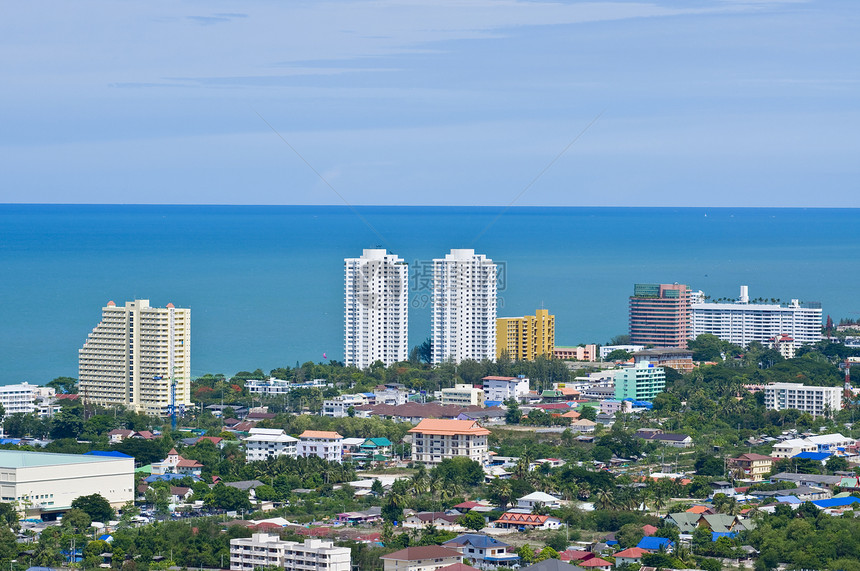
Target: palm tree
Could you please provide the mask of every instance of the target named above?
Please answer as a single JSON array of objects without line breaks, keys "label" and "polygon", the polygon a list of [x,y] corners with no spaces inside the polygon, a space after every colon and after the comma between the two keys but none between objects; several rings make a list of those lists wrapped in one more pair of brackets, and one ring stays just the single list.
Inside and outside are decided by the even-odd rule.
[{"label": "palm tree", "polygon": [[675,547],[674,556],[684,563],[692,562],[692,554],[691,549],[684,544],[680,544]]},{"label": "palm tree", "polygon": [[411,484],[412,490],[416,496],[420,496],[427,491],[427,477],[426,468],[425,470],[422,464],[411,479]]},{"label": "palm tree", "polygon": [[437,472],[433,471],[430,475],[428,479],[428,488],[432,498],[436,499],[436,497],[444,486],[444,482],[442,480],[439,476]]},{"label": "palm tree", "polygon": [[595,508],[602,510],[614,510],[617,506],[615,499],[611,491],[605,488],[598,491],[595,503]]},{"label": "palm tree", "polygon": [[501,480],[497,487],[497,493],[499,497],[501,504],[501,508],[505,510],[511,498],[512,493],[512,488],[511,483],[507,480]]},{"label": "palm tree", "polygon": [[520,480],[524,480],[528,479],[529,473],[530,464],[530,460],[523,456],[517,462],[514,468],[513,473],[513,477]]},{"label": "palm tree", "polygon": [[664,494],[659,492],[655,494],[653,504],[657,513],[658,518],[659,517],[661,508],[665,507],[666,503],[666,498]]}]

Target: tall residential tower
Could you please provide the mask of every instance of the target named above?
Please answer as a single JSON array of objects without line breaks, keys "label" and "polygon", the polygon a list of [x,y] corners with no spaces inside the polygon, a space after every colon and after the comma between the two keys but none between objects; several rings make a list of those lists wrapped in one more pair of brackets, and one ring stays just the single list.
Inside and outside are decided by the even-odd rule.
[{"label": "tall residential tower", "polygon": [[496,330],[496,304],[497,300],[496,265],[489,259],[471,249],[453,249],[443,259],[433,259],[432,332],[433,364],[449,361],[456,363],[467,359],[482,360],[495,358]]},{"label": "tall residential tower", "polygon": [[122,405],[139,412],[154,415],[166,415],[171,404],[181,408],[190,404],[190,309],[176,309],[172,303],[163,308],[150,307],[148,300],[136,300],[118,308],[112,300],[103,308],[101,321],[88,336],[86,342],[79,351],[79,391],[85,401],[102,405]]},{"label": "tall residential tower", "polygon": [[689,286],[677,284],[634,284],[634,295],[629,298],[629,329],[632,345],[650,345],[658,347],[673,347],[686,348],[690,332],[691,308],[690,290]]},{"label": "tall residential tower", "polygon": [[345,258],[344,361],[346,365],[365,369],[378,360],[387,365],[408,359],[408,266],[401,258],[382,249],[364,249],[361,258]]}]

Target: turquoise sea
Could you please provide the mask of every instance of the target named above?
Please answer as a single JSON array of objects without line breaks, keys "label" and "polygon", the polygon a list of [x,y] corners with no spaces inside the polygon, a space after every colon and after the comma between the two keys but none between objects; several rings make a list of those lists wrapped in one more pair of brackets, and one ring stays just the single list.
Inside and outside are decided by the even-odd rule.
[{"label": "turquoise sea", "polygon": [[499,294],[499,316],[523,315],[543,306],[556,315],[557,345],[602,342],[627,330],[627,300],[635,282],[681,282],[715,297],[735,297],[741,284],[749,285],[751,297],[820,301],[832,318],[860,317],[860,209],[616,208],[385,207],[269,206],[0,205],[0,384],[20,382],[43,383],[59,375],[77,375],[77,352],[108,302],[147,298],[155,305],[174,304],[192,309],[192,372],[196,374],[275,368],[300,362],[342,358],[343,258],[358,256],[363,248],[383,246],[411,263],[410,346],[428,338],[430,319],[425,264],[455,248],[473,248],[505,266]]}]

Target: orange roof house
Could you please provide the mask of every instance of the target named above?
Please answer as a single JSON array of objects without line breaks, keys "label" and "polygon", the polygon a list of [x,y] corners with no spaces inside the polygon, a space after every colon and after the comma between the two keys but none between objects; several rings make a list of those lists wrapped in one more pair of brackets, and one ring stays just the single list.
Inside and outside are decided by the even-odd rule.
[{"label": "orange roof house", "polygon": [[560,519],[551,516],[512,512],[505,512],[500,518],[493,523],[493,527],[504,528],[548,529],[556,529],[560,527]]},{"label": "orange roof house", "polygon": [[343,439],[343,436],[338,433],[334,431],[324,431],[306,430],[298,437],[301,439],[309,439],[332,440],[336,440]]}]

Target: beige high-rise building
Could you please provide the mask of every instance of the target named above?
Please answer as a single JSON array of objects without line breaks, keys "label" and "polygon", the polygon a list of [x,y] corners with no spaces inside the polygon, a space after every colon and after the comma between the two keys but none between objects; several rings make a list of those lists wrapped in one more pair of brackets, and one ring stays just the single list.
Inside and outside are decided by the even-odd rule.
[{"label": "beige high-rise building", "polygon": [[549,314],[548,310],[539,309],[534,316],[529,315],[521,317],[498,318],[496,322],[496,358],[501,357],[505,352],[511,360],[524,360],[531,361],[540,355],[551,357],[554,349],[554,316]]},{"label": "beige high-rise building", "polygon": [[150,307],[148,300],[136,300],[119,307],[111,300],[102,310],[102,321],[93,329],[79,353],[79,393],[86,402],[107,406],[120,405],[151,415],[167,415],[171,404],[175,404],[179,412],[190,403],[190,309],[177,309],[171,302],[164,308]]}]

